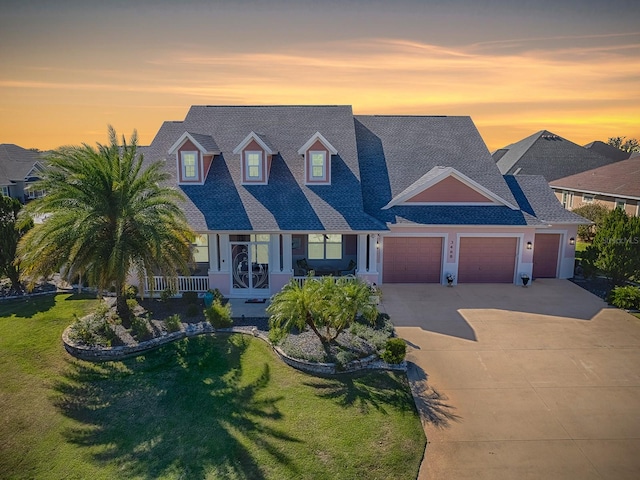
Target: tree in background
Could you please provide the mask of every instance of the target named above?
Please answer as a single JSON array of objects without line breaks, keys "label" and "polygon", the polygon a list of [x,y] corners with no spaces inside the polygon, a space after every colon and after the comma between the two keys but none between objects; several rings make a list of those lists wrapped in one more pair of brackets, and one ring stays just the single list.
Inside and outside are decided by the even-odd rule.
[{"label": "tree in background", "polygon": [[63,147],[49,154],[47,167],[37,188],[47,191],[47,195],[28,204],[25,209],[32,214],[47,215],[46,221],[37,225],[24,236],[18,246],[18,255],[22,262],[24,279],[32,283],[59,270],[64,279],[70,282],[79,275],[100,292],[115,286],[117,312],[126,327],[130,326],[131,313],[126,301],[126,280],[130,273],[137,273],[140,280],[148,273],[158,269],[171,276],[180,271],[187,272],[191,243],[194,237],[178,204],[183,197],[178,191],[162,185],[169,178],[160,161],[143,167],[143,158],[137,151],[137,137],[135,130],[128,145],[123,137],[121,146],[113,129],[109,126],[109,143],[95,148],[88,145]]},{"label": "tree in background", "polygon": [[617,137],[609,137],[607,143],[609,145],[624,151],[627,152],[640,152],[640,144],[637,139],[633,138],[626,139],[626,136],[621,136]]},{"label": "tree in background", "polygon": [[11,289],[18,291],[22,290],[22,286],[20,282],[20,264],[16,261],[16,250],[19,241],[22,237],[33,225],[31,218],[19,219],[19,215],[23,205],[16,199],[4,195],[0,195],[0,277],[8,277],[11,283]]},{"label": "tree in background", "polygon": [[578,236],[584,241],[590,243],[593,241],[598,228],[602,223],[610,211],[607,207],[600,203],[594,202],[595,203],[586,204],[580,207],[574,209],[571,211],[595,223],[590,225],[582,225],[578,226]]},{"label": "tree in background", "polygon": [[598,229],[592,244],[584,252],[583,259],[591,268],[595,267],[608,277],[612,287],[624,285],[627,280],[640,278],[640,217],[629,217],[622,209],[616,208],[607,215]]}]

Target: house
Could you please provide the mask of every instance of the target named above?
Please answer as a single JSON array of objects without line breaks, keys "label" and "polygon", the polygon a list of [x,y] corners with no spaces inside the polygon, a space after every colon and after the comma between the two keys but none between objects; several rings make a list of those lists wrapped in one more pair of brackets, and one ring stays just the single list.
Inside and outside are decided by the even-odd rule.
[{"label": "house", "polygon": [[30,188],[33,183],[39,180],[39,175],[43,167],[43,154],[40,152],[29,150],[13,144],[0,144],[0,194],[18,199],[23,203],[29,199],[37,198],[42,195],[42,192]]},{"label": "house", "polygon": [[495,151],[492,156],[502,174],[509,174],[518,175],[522,174],[541,175],[546,178],[549,182],[585,171],[600,167],[617,161],[616,159],[601,154],[598,147],[594,148],[586,148],[574,143],[546,130],[542,130],[517,142]]},{"label": "house", "polygon": [[[179,279],[179,290],[205,290],[212,287],[231,297],[269,297],[293,278],[303,278],[311,271],[318,275],[354,274],[371,283],[446,283],[447,274],[454,275],[456,283],[473,282],[521,283],[521,276],[571,278],[574,264],[574,241],[578,226],[586,220],[562,208],[542,176],[502,176],[470,117],[354,115],[350,106],[192,106],[183,121],[165,122],[149,146],[141,149],[146,161],[164,160],[174,184],[186,197],[183,209],[198,238],[194,246],[193,276]],[[153,288],[157,291],[165,286],[162,276],[155,276]]]},{"label": "house", "polygon": [[572,209],[595,202],[601,203],[611,209],[616,208],[622,208],[630,215],[640,216],[640,155],[631,158],[549,182],[557,197],[567,209]]},{"label": "house", "polygon": [[609,158],[617,162],[630,158],[633,152],[627,152],[615,147],[601,141],[594,141],[584,146],[584,147],[601,155]]}]

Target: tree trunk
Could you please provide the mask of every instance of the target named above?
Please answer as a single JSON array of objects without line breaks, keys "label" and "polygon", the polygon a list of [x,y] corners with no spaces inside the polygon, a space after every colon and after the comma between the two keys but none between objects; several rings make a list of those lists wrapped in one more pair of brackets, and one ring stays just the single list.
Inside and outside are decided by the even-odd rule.
[{"label": "tree trunk", "polygon": [[116,299],[116,312],[122,321],[123,327],[127,328],[131,328],[131,318],[132,314],[127,304],[125,295],[121,293],[118,293]]},{"label": "tree trunk", "polygon": [[307,314],[306,318],[306,322],[307,324],[311,329],[318,337],[323,344],[324,344],[326,340],[318,330],[311,316],[312,315]]}]

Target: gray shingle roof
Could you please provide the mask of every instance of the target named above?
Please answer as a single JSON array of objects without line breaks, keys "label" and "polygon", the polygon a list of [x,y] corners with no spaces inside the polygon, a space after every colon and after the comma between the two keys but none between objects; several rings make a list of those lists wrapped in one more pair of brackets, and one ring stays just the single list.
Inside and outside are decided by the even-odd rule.
[{"label": "gray shingle roof", "polygon": [[588,149],[613,160],[617,162],[624,160],[630,157],[631,153],[630,152],[626,152],[601,141],[594,141],[584,146],[584,148]]},{"label": "gray shingle roof", "polygon": [[[525,180],[522,188],[516,180],[512,185],[501,175],[470,117],[386,116],[354,116],[350,106],[268,106],[242,107],[220,106],[193,106],[183,122],[165,122],[149,147],[139,148],[148,162],[163,159],[175,185],[176,157],[166,153],[184,132],[210,138],[222,154],[215,156],[204,185],[178,185],[186,197],[184,210],[191,225],[196,231],[385,231],[391,223],[414,223],[428,225],[493,225],[526,226],[545,225],[536,216],[539,211],[553,219],[575,220],[575,215],[562,216],[555,206],[564,212],[543,178],[542,183]],[[398,205],[382,211],[390,200],[418,181],[437,166],[451,167],[510,204],[521,208],[515,210],[506,206],[423,205],[419,206]],[[273,156],[267,185],[241,185],[240,155],[231,153],[250,132],[257,132],[277,154]],[[338,150],[331,160],[332,185],[304,185],[304,157],[297,152],[318,131]],[[525,190],[535,197],[529,202]]]},{"label": "gray shingle roof", "polygon": [[193,138],[195,140],[208,152],[219,152],[219,148],[215,142],[211,135],[205,135],[189,132],[189,133]]},{"label": "gray shingle roof", "polygon": [[591,170],[556,180],[550,183],[554,187],[559,188],[597,193],[608,194],[613,197],[619,196],[640,198],[640,157],[633,157],[626,160],[620,161]]},{"label": "gray shingle roof", "polygon": [[550,181],[587,170],[605,165],[615,161],[594,151],[587,149],[545,130],[542,130],[515,143],[494,152],[494,159],[501,173],[506,174],[541,175]]},{"label": "gray shingle roof", "polygon": [[0,144],[0,185],[10,185],[18,181],[23,181],[29,173],[38,162],[43,163],[43,153],[26,149],[14,144]]},{"label": "gray shingle roof", "polygon": [[[148,161],[166,159],[168,171],[175,175],[175,157],[169,157],[166,152],[184,131],[212,136],[222,154],[215,157],[204,185],[178,186],[188,196],[184,209],[190,223],[197,230],[242,230],[265,231],[327,230],[340,231],[365,230],[385,230],[386,226],[365,213],[363,207],[352,111],[350,106],[249,106],[245,107],[213,106],[192,106],[183,122],[165,122],[149,147],[143,151]],[[252,131],[260,134],[278,154],[273,157],[267,185],[241,185],[240,156],[232,153],[233,149]],[[316,131],[320,131],[339,152],[331,158],[332,186],[308,186],[304,184],[304,161],[297,151]]]},{"label": "gray shingle roof", "polygon": [[534,216],[540,221],[549,224],[589,224],[591,222],[576,214],[566,210],[558,200],[546,181],[545,178],[539,175],[505,175],[505,179],[512,191],[521,209],[530,215]]},{"label": "gray shingle roof", "polygon": [[381,210],[390,200],[398,195],[428,172],[438,166],[452,167],[514,206],[516,201],[494,162],[470,117],[414,116],[357,116],[355,120],[363,193],[367,212],[386,223],[458,224],[481,225],[521,225],[536,224],[535,219],[527,217],[517,210],[499,206],[396,206]]}]

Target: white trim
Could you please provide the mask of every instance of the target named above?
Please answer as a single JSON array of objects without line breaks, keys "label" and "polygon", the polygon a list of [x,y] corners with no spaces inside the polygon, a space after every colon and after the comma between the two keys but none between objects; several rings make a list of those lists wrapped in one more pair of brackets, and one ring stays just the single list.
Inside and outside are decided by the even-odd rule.
[{"label": "white trim", "polygon": [[[585,194],[583,193],[581,202],[584,203],[589,204],[594,202],[595,200],[595,195],[589,194]],[[588,197],[590,198],[587,198]]]},{"label": "white trim", "polygon": [[318,140],[327,148],[331,155],[335,155],[338,153],[334,146],[319,132],[316,132],[298,151],[299,155],[305,154],[308,149]]},{"label": "white trim", "polygon": [[[327,151],[323,150],[310,150],[308,153],[308,159],[305,159],[305,162],[309,164],[307,165],[310,170],[308,173],[307,178],[305,178],[305,183],[310,184],[320,183],[323,182],[327,182],[329,176],[328,173],[328,158]],[[313,177],[313,168],[312,159],[314,154],[322,154],[323,158],[323,173],[321,177]]]},{"label": "white trim", "polygon": [[209,151],[205,148],[198,142],[194,138],[189,132],[185,132],[184,134],[180,136],[178,140],[174,143],[168,151],[170,155],[177,151],[187,140],[191,141],[201,153],[208,155],[215,155],[221,153],[218,151]]},{"label": "white trim", "polygon": [[[176,153],[179,155],[179,167],[181,175],[180,176],[180,183],[187,183],[191,184],[196,183],[202,183],[202,179],[200,177],[201,168],[200,161],[200,155],[198,151],[193,151],[180,151]],[[186,170],[183,156],[186,154],[191,154],[195,155],[195,177],[187,177]]]},{"label": "white trim", "polygon": [[[25,180],[31,176],[34,171],[34,170],[38,170],[38,173],[42,173],[44,169],[44,168],[40,162],[36,161],[32,167],[29,171],[25,176]],[[39,175],[35,175],[33,176],[37,176]]]},{"label": "white trim", "polygon": [[394,224],[388,223],[386,224],[394,228],[414,228],[418,227],[433,228],[444,228],[448,229],[465,228],[473,228],[471,229],[479,228],[483,229],[490,228],[504,228],[509,229],[513,228],[516,229],[531,228],[535,229],[542,228],[548,228],[550,225],[510,225],[488,224],[475,225],[457,224],[430,224],[410,223]]},{"label": "white trim", "polygon": [[626,199],[620,198],[615,198],[614,196],[614,208],[618,208],[618,203],[623,203],[622,208],[622,210],[626,212],[626,207],[627,203]]},{"label": "white trim", "polygon": [[[418,186],[410,186],[391,200],[387,205],[381,209],[385,210],[400,204],[407,206],[434,205],[501,205],[506,206],[513,210],[519,210],[519,208],[510,203],[452,167],[433,167],[440,169],[440,172],[423,184]],[[492,202],[448,202],[444,203],[440,202],[432,202],[408,203],[407,200],[427,190],[448,177],[452,177],[483,196],[487,197]],[[428,175],[433,169],[432,170],[424,175]]]},{"label": "white trim", "polygon": [[[246,185],[254,184],[265,183],[265,164],[264,152],[260,150],[246,150],[242,152],[242,184],[248,184]],[[248,156],[250,154],[258,154],[259,158],[258,165],[259,173],[258,177],[250,177],[249,173]]]},{"label": "white trim", "polygon": [[232,152],[233,154],[237,154],[243,151],[245,147],[249,144],[251,140],[255,140],[262,149],[269,155],[273,155],[277,153],[267,146],[264,142],[255,132],[251,131],[234,149]]}]

